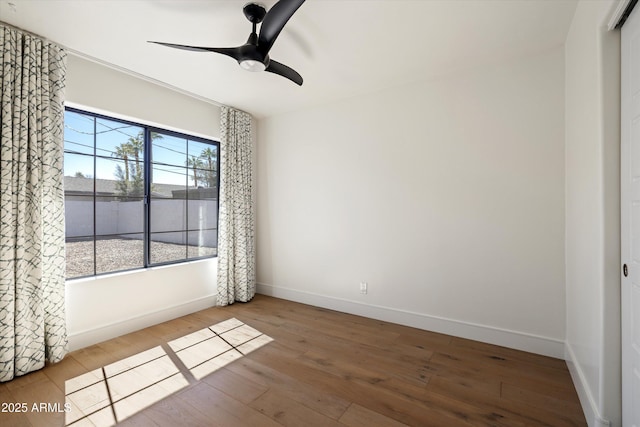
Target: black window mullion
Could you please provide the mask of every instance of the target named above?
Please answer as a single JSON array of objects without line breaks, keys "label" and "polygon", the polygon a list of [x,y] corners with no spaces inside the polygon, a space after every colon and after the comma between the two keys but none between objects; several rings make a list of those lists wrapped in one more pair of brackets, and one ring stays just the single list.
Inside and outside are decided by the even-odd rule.
[{"label": "black window mullion", "polygon": [[96,210],[97,204],[97,172],[97,120],[95,116],[93,118],[93,275],[97,275],[97,235],[96,237],[97,229],[97,214]]},{"label": "black window mullion", "polygon": [[152,151],[151,146],[152,142],[151,137],[151,132],[149,127],[145,127],[144,138],[144,154],[145,158],[144,167],[144,236],[144,242],[143,246],[144,250],[143,259],[143,263],[145,268],[151,264],[150,256],[151,252],[151,234],[150,230],[151,218],[151,169],[152,160],[151,155]]},{"label": "black window mullion", "polygon": [[[185,176],[186,181],[185,184],[185,223],[184,227],[185,247],[185,259],[188,259],[189,237],[188,229],[189,223],[188,217],[189,211],[189,186],[188,184],[190,171],[189,168],[189,139],[185,140],[187,165]],[[195,179],[194,184],[195,186]],[[195,164],[194,167],[195,170]]]}]

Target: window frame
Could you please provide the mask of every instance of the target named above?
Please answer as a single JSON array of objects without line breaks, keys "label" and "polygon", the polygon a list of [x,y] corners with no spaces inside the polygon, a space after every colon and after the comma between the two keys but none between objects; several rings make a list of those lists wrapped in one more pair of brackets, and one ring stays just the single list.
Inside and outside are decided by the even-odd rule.
[{"label": "window frame", "polygon": [[[93,243],[93,273],[79,276],[67,277],[65,272],[65,280],[73,280],[142,270],[155,267],[182,264],[194,261],[217,258],[218,254],[217,246],[219,235],[219,205],[220,183],[220,141],[209,137],[198,136],[188,132],[172,130],[155,125],[151,125],[84,109],[65,105],[64,111],[79,114],[93,118],[93,141],[92,154],[66,150],[66,138],[63,147],[63,153],[89,157],[93,164],[93,175],[92,212],[91,224],[93,234],[84,236],[76,236],[71,239],[90,239]],[[216,191],[215,196],[216,222],[215,226],[215,254],[190,257],[188,236],[191,231],[197,231],[203,229],[190,230],[188,217],[189,193],[188,179],[185,185],[185,220],[184,229],[175,231],[185,233],[184,258],[159,262],[151,262],[151,254],[152,234],[151,229],[152,207],[152,176],[151,172],[153,167],[152,150],[153,141],[150,136],[154,133],[184,139],[187,159],[189,141],[203,143],[215,148],[217,154],[214,166]],[[141,128],[143,135],[143,171],[144,177],[142,201],[143,209],[143,233],[124,233],[128,234],[142,234],[143,248],[143,262],[141,267],[127,268],[103,272],[98,272],[98,265],[97,260],[98,252],[97,243],[101,238],[111,236],[97,234],[97,201],[101,196],[97,194],[96,177],[97,159],[105,156],[98,155],[96,138],[97,132],[96,126],[99,119]],[[65,206],[66,211],[67,192],[64,188]],[[187,177],[189,173],[189,166],[184,166]],[[68,238],[65,231],[65,247]],[[207,231],[214,231],[212,228],[206,228]]]}]

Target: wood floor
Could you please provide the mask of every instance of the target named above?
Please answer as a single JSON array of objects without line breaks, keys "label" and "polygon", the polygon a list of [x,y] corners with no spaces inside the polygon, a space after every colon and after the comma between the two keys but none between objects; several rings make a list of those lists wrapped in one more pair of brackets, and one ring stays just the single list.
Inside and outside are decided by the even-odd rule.
[{"label": "wood floor", "polygon": [[[175,393],[129,417],[119,424],[125,426],[358,426],[374,427],[395,426],[587,426],[565,361],[318,308],[256,294],[253,302],[221,308],[212,308],[70,353],[62,362],[0,385],[0,399],[4,410],[10,409],[8,403],[27,403],[27,413],[0,413],[0,426],[65,426],[65,413],[55,411],[54,403],[65,405],[65,381],[157,346],[167,347],[168,342],[228,319],[235,318],[274,340],[198,380],[189,372],[183,372],[188,384]],[[50,403],[44,412],[33,411],[32,404]]]}]

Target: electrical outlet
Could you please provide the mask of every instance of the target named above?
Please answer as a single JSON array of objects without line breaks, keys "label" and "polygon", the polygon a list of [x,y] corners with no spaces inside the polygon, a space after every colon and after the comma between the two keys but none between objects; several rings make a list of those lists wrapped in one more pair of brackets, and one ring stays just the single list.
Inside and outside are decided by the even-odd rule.
[{"label": "electrical outlet", "polygon": [[367,294],[368,290],[368,286],[367,282],[360,282],[360,293],[363,294]]}]

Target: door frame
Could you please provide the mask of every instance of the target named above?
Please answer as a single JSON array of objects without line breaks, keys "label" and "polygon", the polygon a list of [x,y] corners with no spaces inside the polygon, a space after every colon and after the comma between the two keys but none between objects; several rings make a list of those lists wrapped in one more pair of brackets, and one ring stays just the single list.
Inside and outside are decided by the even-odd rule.
[{"label": "door frame", "polygon": [[[626,59],[623,42],[621,33],[620,70],[621,74],[620,113],[620,145],[621,151],[620,156],[621,180],[620,197],[621,221],[620,225],[621,253],[620,290],[621,294],[620,307],[620,328],[621,334],[620,350],[621,362],[620,366],[621,382],[621,407],[622,427],[629,425],[632,417],[631,390],[632,385],[629,379],[633,374],[626,372],[634,366],[629,364],[629,346],[628,341],[632,332],[630,327],[631,305],[630,297],[625,298],[625,292],[632,292],[628,287],[633,287],[632,278],[635,273],[626,267],[631,265],[632,261],[631,244],[631,220],[629,206],[632,197],[631,193],[637,191],[630,188],[631,160],[631,143],[628,134],[628,125],[625,121],[628,109],[623,101],[627,94],[623,90],[623,86],[628,79],[624,78],[629,71],[625,69]],[[609,25],[609,29],[621,29],[637,3],[637,0],[621,0]]]}]

